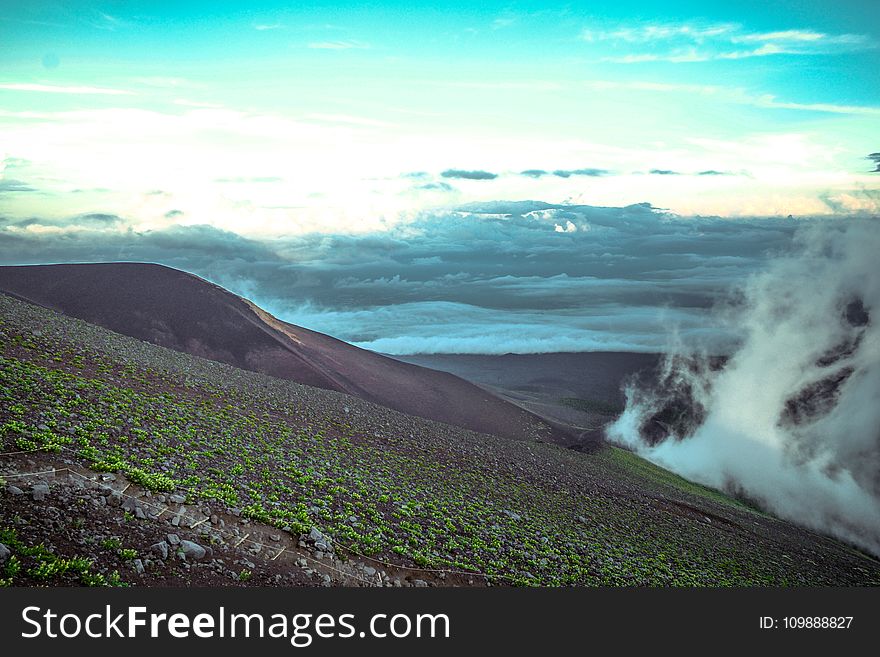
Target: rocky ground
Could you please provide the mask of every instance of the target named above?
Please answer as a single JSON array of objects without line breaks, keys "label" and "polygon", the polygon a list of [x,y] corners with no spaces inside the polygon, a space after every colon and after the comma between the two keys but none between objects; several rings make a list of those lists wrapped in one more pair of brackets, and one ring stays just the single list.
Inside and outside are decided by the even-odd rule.
[{"label": "rocky ground", "polygon": [[[17,585],[73,585],[99,582],[111,585],[177,586],[378,586],[401,587],[475,585],[485,582],[481,578],[395,567],[338,552],[330,538],[315,530],[297,540],[288,533],[206,504],[190,504],[183,495],[153,494],[118,474],[98,474],[82,469],[73,460],[43,453],[13,461],[24,471],[0,477],[7,482],[0,497],[0,517],[5,524],[0,533],[0,549],[0,572]],[[55,565],[73,559],[84,559],[92,564],[89,569]],[[13,578],[8,571],[11,557],[21,565]],[[41,564],[52,564],[45,574],[38,571]],[[2,470],[10,470],[9,457]],[[41,474],[20,476],[24,472]]]}]

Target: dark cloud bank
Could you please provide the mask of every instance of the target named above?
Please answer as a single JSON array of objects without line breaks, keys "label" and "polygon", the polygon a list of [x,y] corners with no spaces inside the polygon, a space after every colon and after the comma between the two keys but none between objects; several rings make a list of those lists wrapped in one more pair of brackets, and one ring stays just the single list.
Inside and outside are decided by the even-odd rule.
[{"label": "dark cloud bank", "polygon": [[528,353],[595,350],[664,350],[671,331],[685,340],[721,350],[731,343],[736,328],[720,325],[708,310],[730,294],[731,286],[761,268],[770,255],[788,250],[797,222],[783,219],[728,219],[672,216],[643,203],[619,209],[525,201],[472,204],[449,211],[425,213],[414,221],[387,232],[355,236],[316,234],[262,242],[204,225],[138,233],[119,229],[116,216],[94,214],[69,219],[81,230],[59,233],[25,230],[26,224],[61,225],[56,221],[0,221],[0,260],[4,264],[105,261],[152,261],[191,271],[254,300],[282,318],[387,353]]},{"label": "dark cloud bank", "polygon": [[498,174],[482,170],[447,169],[441,173],[441,176],[445,178],[455,179],[476,180],[492,180],[498,177]]}]

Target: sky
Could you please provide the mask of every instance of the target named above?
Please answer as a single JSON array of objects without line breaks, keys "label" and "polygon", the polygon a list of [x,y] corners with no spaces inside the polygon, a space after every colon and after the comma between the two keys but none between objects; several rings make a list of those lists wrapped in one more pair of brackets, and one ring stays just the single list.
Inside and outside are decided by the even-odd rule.
[{"label": "sky", "polygon": [[37,2],[0,3],[0,263],[150,259],[193,271],[250,296],[284,317],[369,347],[393,352],[451,350],[555,351],[594,348],[657,349],[671,325],[689,337],[712,333],[703,312],[791,240],[793,221],[845,220],[880,213],[880,9],[872,0],[713,3],[685,1],[414,3],[274,2]]}]

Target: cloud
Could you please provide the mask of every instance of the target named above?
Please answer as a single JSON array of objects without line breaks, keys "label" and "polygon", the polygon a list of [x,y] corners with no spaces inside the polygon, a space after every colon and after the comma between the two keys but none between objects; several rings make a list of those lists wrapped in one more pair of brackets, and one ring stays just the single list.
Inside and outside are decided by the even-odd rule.
[{"label": "cloud", "polygon": [[[788,253],[769,261],[757,274],[742,282],[736,303],[724,310],[741,326],[742,341],[726,364],[714,367],[686,355],[668,360],[665,379],[657,390],[634,387],[628,391],[627,410],[609,431],[610,436],[664,467],[693,480],[745,496],[778,515],[838,537],[880,556],[880,443],[877,436],[880,423],[880,364],[876,352],[880,331],[875,315],[880,309],[880,287],[876,283],[876,255],[880,249],[880,219],[868,219],[802,224]],[[701,408],[687,424],[675,419],[657,435],[658,415],[664,408],[681,415],[681,408]]]},{"label": "cloud", "polygon": [[273,23],[269,24],[265,23],[260,24],[256,24],[253,26],[255,30],[260,31],[265,31],[281,29],[285,27],[282,23]]},{"label": "cloud", "polygon": [[526,170],[520,171],[520,175],[533,178],[539,178],[548,174],[547,170],[535,169],[530,169]]},{"label": "cloud", "polygon": [[333,40],[329,41],[311,42],[306,46],[311,49],[330,50],[370,49],[370,45],[368,43],[356,40]]},{"label": "cloud", "polygon": [[123,221],[119,216],[113,214],[101,213],[89,213],[76,216],[76,220],[80,222],[101,225],[115,225]]},{"label": "cloud", "polygon": [[702,176],[721,176],[734,175],[729,172],[714,170],[704,170],[697,173],[697,175]]},{"label": "cloud", "polygon": [[428,183],[418,186],[418,189],[427,190],[434,190],[448,192],[454,191],[456,189],[451,185],[444,182],[431,182],[433,183]]},{"label": "cloud", "polygon": [[224,183],[241,183],[245,184],[250,183],[272,183],[283,182],[283,178],[272,176],[240,176],[236,177],[223,177],[214,179],[215,182]]},{"label": "cloud", "polygon": [[868,39],[867,35],[851,34],[830,35],[812,30],[802,30],[793,29],[771,32],[755,33],[733,36],[731,40],[735,42],[779,42],[802,43],[825,43],[859,45],[867,43]]},{"label": "cloud", "polygon": [[721,349],[735,337],[736,329],[710,320],[709,309],[727,294],[731,284],[749,277],[772,254],[788,249],[796,222],[780,219],[722,219],[707,217],[676,217],[644,203],[619,209],[528,201],[494,201],[420,213],[409,222],[379,232],[359,235],[316,233],[261,241],[206,226],[174,226],[163,230],[139,231],[112,215],[75,216],[61,219],[0,220],[0,264],[126,260],[158,262],[193,272],[250,298],[283,319],[371,348],[392,353],[467,352],[471,353],[540,352],[608,349],[654,351],[664,348],[666,331],[674,325],[689,340]]},{"label": "cloud", "polygon": [[564,170],[554,170],[553,175],[558,177],[567,178],[574,176],[582,176],[597,177],[607,175],[611,172],[607,171],[609,170],[593,168],[582,168],[584,169]]},{"label": "cloud", "polygon": [[473,170],[447,169],[441,173],[441,176],[445,178],[475,180],[492,180],[497,178],[498,174],[482,170]]},{"label": "cloud", "polygon": [[673,170],[661,169],[651,169],[649,173],[653,175],[681,175],[681,173]]},{"label": "cloud", "polygon": [[750,103],[760,107],[831,113],[840,114],[846,114],[880,116],[880,107],[860,106],[843,105],[824,103],[800,103],[786,102],[777,100],[775,96],[767,94],[751,99]]},{"label": "cloud", "polygon": [[605,30],[595,30],[587,29],[582,32],[582,38],[587,41],[621,41],[633,43],[641,43],[685,38],[689,40],[700,41],[729,35],[741,28],[734,24],[697,25],[687,24],[645,24],[638,26],[626,26]]},{"label": "cloud", "polygon": [[201,108],[218,109],[223,107],[221,104],[217,103],[197,101],[188,100],[188,99],[179,98],[171,102],[176,105],[187,107]]},{"label": "cloud", "polygon": [[162,215],[166,218],[170,218],[169,219],[178,217],[183,215],[185,213],[182,211],[177,209],[173,209]]},{"label": "cloud", "polygon": [[880,152],[877,152],[869,154],[866,158],[870,160],[874,163],[875,169],[871,172],[880,172]]},{"label": "cloud", "polygon": [[0,219],[0,235],[4,234],[4,229],[6,227],[5,236],[13,239],[27,235],[38,241],[49,239],[45,234],[57,236],[63,233],[66,240],[72,231],[104,231],[105,236],[107,231],[121,226],[124,222],[122,218],[114,214],[100,213],[86,213],[67,217],[51,218],[30,217],[25,219]]},{"label": "cloud", "polygon": [[0,171],[5,170],[17,168],[22,168],[30,164],[30,161],[26,159],[17,157],[6,157],[0,164]]},{"label": "cloud", "polygon": [[329,123],[354,125],[374,127],[394,127],[393,123],[367,117],[355,116],[344,114],[334,114],[319,113],[315,114],[309,114],[307,118]]},{"label": "cloud", "polygon": [[[755,107],[840,114],[863,115],[880,115],[880,107],[835,104],[831,103],[799,103],[784,101],[771,94],[753,94],[741,88],[716,85],[707,85],[683,83],[665,83],[646,80],[598,80],[586,80],[582,83],[586,88],[601,91],[617,89],[635,91],[675,94],[687,94],[699,97],[708,97],[737,104],[750,105]],[[633,57],[628,63],[638,61],[659,61],[659,56],[647,55]]]},{"label": "cloud", "polygon": [[64,94],[91,95],[131,95],[133,92],[127,90],[88,86],[65,86],[29,83],[9,83],[5,84],[0,84],[0,89],[19,91]]},{"label": "cloud", "polygon": [[36,189],[21,181],[13,179],[0,179],[0,193],[17,192],[31,192],[36,191]]},{"label": "cloud", "polygon": [[603,56],[603,61],[625,64],[652,62],[665,62],[678,63],[717,60],[734,60],[775,55],[808,55],[831,54],[871,49],[877,46],[866,34],[830,34],[810,29],[785,29],[751,33],[739,24],[662,23],[645,23],[636,25],[584,30],[581,36],[588,43],[607,43],[639,50],[621,55]]}]

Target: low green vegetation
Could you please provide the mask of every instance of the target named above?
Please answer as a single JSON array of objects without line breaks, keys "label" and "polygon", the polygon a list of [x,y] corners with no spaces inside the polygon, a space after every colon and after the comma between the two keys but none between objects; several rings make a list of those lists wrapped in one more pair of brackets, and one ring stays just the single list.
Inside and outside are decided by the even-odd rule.
[{"label": "low green vegetation", "polygon": [[123,586],[118,571],[114,571],[108,575],[93,571],[93,562],[89,559],[75,556],[71,557],[64,557],[57,555],[43,544],[29,545],[19,538],[17,530],[9,527],[0,528],[0,542],[10,550],[11,554],[0,571],[0,586],[6,587],[20,584],[20,579],[26,578],[39,584],[68,585],[77,583],[88,586]]}]

